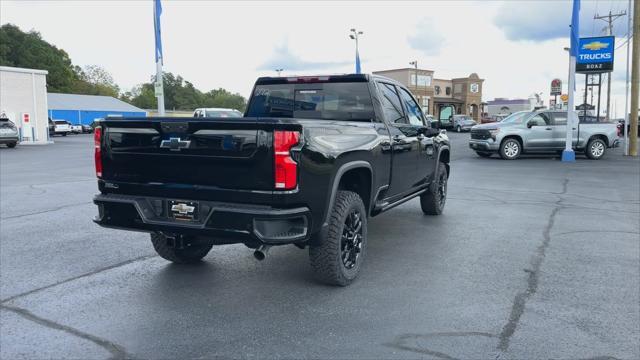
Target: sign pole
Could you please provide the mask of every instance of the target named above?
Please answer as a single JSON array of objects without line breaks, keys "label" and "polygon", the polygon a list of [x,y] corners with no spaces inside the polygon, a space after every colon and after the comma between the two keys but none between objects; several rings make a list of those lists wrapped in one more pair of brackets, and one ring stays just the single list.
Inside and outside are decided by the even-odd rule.
[{"label": "sign pole", "polygon": [[575,162],[575,153],[572,147],[572,128],[575,123],[573,118],[574,112],[575,79],[576,63],[576,57],[578,53],[579,33],[579,24],[580,0],[573,0],[572,17],[570,31],[570,55],[569,70],[568,93],[569,97],[568,102],[566,131],[565,148],[562,154],[562,162]]}]

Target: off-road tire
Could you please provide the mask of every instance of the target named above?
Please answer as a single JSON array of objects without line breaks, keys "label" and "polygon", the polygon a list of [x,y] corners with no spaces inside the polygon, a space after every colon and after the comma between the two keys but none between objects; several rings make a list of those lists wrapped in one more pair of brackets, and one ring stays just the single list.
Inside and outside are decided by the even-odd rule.
[{"label": "off-road tire", "polygon": [[606,148],[607,148],[606,144],[602,139],[598,138],[590,139],[585,150],[585,153],[588,158],[594,160],[598,160],[602,158],[606,152]]},{"label": "off-road tire", "polygon": [[159,233],[151,233],[151,241],[156,252],[163,258],[174,263],[185,264],[198,262],[207,255],[214,244],[200,243],[202,244],[187,244],[184,248],[180,249],[170,246],[167,237]]},{"label": "off-road tire", "polygon": [[491,157],[492,153],[488,152],[486,152],[476,151],[477,155],[484,158],[488,158]]},{"label": "off-road tire", "polygon": [[420,203],[423,213],[427,215],[438,215],[442,214],[446,202],[447,186],[448,176],[447,169],[444,163],[440,162],[437,167],[437,173],[435,174],[433,182],[427,191],[420,195]]},{"label": "off-road tire", "polygon": [[14,142],[12,143],[8,143],[7,146],[9,148],[15,148],[17,144],[18,143]]},{"label": "off-road tire", "polygon": [[[363,202],[358,194],[350,191],[338,191],[331,212],[329,220],[329,224],[326,237],[320,240],[319,244],[310,246],[309,251],[310,262],[313,269],[314,275],[318,280],[329,285],[346,286],[353,282],[356,278],[361,268],[366,254],[367,234],[367,213]],[[347,219],[354,211],[360,214],[359,218],[361,222],[360,250],[356,258],[355,263],[352,268],[347,268],[343,259],[343,232],[345,231]]]},{"label": "off-road tire", "polygon": [[[499,152],[502,159],[507,160],[514,160],[520,157],[522,150],[522,145],[517,139],[513,138],[507,138],[501,143]],[[515,154],[509,151],[509,149],[516,149]]]}]

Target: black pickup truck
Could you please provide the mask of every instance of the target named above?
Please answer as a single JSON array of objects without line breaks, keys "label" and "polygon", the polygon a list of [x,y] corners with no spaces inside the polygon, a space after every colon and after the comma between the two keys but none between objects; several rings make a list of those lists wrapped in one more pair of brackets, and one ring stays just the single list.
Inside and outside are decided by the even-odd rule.
[{"label": "black pickup truck", "polygon": [[94,221],[104,227],[149,232],[153,246],[161,257],[179,263],[199,262],[214,245],[241,243],[255,250],[254,255],[262,261],[272,245],[293,244],[301,248],[308,247],[311,264],[317,278],[326,283],[345,286],[356,278],[366,254],[368,219],[418,196],[424,214],[439,215],[445,205],[450,154],[448,138],[445,133],[429,127],[418,104],[405,87],[390,79],[371,75],[258,78],[243,118],[108,118],[100,122],[94,131],[96,172],[100,193],[93,199],[100,212]]}]

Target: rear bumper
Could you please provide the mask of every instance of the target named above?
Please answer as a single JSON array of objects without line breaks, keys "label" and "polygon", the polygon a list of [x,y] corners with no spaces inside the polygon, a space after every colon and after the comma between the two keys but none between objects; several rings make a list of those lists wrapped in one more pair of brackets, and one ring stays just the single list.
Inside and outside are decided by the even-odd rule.
[{"label": "rear bumper", "polygon": [[20,140],[19,139],[16,135],[15,137],[11,136],[2,136],[4,137],[0,137],[0,144],[7,144],[16,143]]},{"label": "rear bumper", "polygon": [[94,197],[94,203],[98,206],[99,214],[94,218],[94,222],[104,227],[146,232],[158,232],[206,237],[219,244],[240,243],[259,245],[264,244],[284,244],[305,242],[310,238],[311,216],[309,209],[305,207],[282,209],[265,206],[207,201],[197,201],[199,206],[199,215],[194,221],[177,220],[169,216],[168,201],[178,199],[171,199],[109,194],[99,194]]}]

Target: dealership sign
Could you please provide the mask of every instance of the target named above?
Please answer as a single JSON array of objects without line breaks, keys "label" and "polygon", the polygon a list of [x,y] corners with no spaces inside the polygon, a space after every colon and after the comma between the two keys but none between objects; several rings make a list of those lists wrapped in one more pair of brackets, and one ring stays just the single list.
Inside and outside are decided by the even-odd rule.
[{"label": "dealership sign", "polygon": [[551,82],[551,90],[550,94],[553,95],[561,95],[562,91],[562,83],[560,79],[553,79]]},{"label": "dealership sign", "polygon": [[614,36],[607,36],[605,37],[600,37],[580,38],[578,45],[578,54],[576,60],[576,72],[581,73],[595,73],[610,72],[613,70],[615,38]]}]

